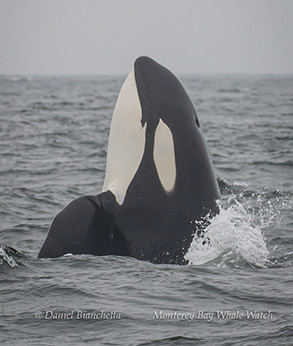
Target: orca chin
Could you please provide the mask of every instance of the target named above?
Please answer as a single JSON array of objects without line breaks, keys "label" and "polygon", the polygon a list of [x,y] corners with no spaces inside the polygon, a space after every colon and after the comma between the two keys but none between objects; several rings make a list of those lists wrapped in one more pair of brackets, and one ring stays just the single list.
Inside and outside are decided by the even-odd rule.
[{"label": "orca chin", "polygon": [[130,256],[155,263],[187,264],[185,257],[194,236],[200,235],[208,223],[207,215],[212,216],[218,213],[217,201],[220,197],[219,189],[210,157],[194,107],[184,88],[174,74],[151,58],[142,56],[136,59],[134,66],[122,87],[114,110],[109,137],[106,171],[103,189],[99,195],[81,197],[73,201],[58,214],[53,221],[46,239],[37,257],[57,257],[67,254],[117,255]]}]

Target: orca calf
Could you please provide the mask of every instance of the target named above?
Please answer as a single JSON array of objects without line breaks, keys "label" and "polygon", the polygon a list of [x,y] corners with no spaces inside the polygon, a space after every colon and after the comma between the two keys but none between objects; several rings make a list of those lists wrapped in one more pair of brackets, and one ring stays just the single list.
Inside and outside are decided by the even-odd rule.
[{"label": "orca calf", "polygon": [[186,264],[185,256],[195,234],[200,235],[208,221],[205,216],[212,216],[219,212],[216,201],[220,198],[219,189],[205,140],[193,105],[185,90],[173,73],[149,57],[142,56],[136,59],[134,66],[122,87],[115,107],[111,125],[108,147],[106,173],[102,192],[96,196],[86,196],[76,199],[63,209],[54,219],[46,239],[37,257],[58,257],[65,254],[122,255],[130,256],[155,263]]}]

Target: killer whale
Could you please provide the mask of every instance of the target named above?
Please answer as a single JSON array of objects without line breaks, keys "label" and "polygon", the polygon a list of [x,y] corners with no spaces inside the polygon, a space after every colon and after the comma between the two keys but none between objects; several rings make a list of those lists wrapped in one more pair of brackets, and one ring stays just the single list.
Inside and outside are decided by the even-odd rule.
[{"label": "killer whale", "polygon": [[217,201],[220,197],[219,189],[208,150],[195,109],[183,86],[173,73],[149,57],[143,56],[136,59],[133,68],[122,86],[113,114],[109,138],[105,179],[102,192],[97,195],[80,197],[69,204],[54,219],[46,239],[37,257],[58,257],[67,253],[78,254],[109,255],[119,255],[130,256],[155,263],[186,264],[184,257],[196,232],[198,235],[207,224],[206,215],[212,216],[218,213]]}]

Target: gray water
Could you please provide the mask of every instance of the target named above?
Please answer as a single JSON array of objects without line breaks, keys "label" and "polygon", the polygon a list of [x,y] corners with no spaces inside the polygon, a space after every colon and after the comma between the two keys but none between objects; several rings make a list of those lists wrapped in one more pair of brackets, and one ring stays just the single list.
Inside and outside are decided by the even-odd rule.
[{"label": "gray water", "polygon": [[124,76],[38,77],[0,76],[0,318],[0,339],[2,345],[259,345],[293,345],[293,315],[292,310],[293,288],[292,184],[293,144],[293,77],[272,75],[184,75],[181,79],[195,105],[213,160],[221,191],[220,213],[206,230],[210,241],[204,245],[195,239],[187,255],[191,264],[186,266],[157,265],[125,257],[66,256],[55,259],[36,259],[53,217],[72,200],[85,194],[99,194],[104,180],[108,135],[112,113]]}]

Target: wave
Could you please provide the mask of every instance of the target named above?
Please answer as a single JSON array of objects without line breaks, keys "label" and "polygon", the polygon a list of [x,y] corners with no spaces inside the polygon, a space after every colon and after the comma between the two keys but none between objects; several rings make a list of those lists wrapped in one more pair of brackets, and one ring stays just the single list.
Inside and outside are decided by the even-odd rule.
[{"label": "wave", "polygon": [[237,88],[228,88],[226,89],[218,89],[218,92],[223,93],[235,93],[239,94],[243,92],[239,89]]}]

